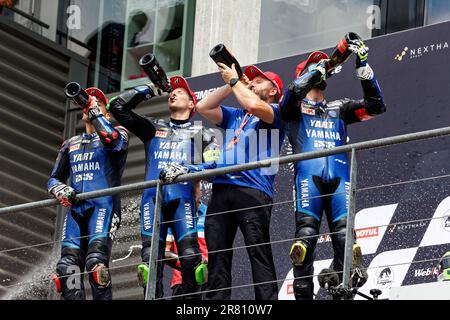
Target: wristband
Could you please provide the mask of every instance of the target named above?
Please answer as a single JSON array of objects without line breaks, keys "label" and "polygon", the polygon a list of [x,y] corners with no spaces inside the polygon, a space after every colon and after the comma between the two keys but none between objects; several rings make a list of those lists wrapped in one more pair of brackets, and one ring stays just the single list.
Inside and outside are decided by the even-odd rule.
[{"label": "wristband", "polygon": [[232,89],[234,85],[235,86],[239,81],[239,80],[238,78],[234,78],[230,80],[229,84]]}]

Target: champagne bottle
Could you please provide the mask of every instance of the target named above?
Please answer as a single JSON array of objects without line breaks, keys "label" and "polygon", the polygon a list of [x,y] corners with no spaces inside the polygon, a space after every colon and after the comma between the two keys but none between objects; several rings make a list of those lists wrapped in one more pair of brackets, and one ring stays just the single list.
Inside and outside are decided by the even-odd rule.
[{"label": "champagne bottle", "polygon": [[234,62],[237,73],[240,79],[242,77],[243,73],[239,63],[237,60],[225,46],[224,44],[219,44],[212,48],[212,49],[209,54],[212,59],[217,63],[223,63],[229,67],[231,68],[231,67]]},{"label": "champagne bottle", "polygon": [[164,70],[156,58],[154,54],[148,53],[141,57],[139,64],[147,75],[154,85],[160,89],[165,92],[171,92],[172,88],[169,80]]},{"label": "champagne bottle", "polygon": [[349,58],[352,53],[348,48],[349,42],[352,40],[362,40],[360,36],[353,32],[348,32],[341,40],[336,47],[333,52],[327,65],[327,71],[329,71],[346,62]]}]

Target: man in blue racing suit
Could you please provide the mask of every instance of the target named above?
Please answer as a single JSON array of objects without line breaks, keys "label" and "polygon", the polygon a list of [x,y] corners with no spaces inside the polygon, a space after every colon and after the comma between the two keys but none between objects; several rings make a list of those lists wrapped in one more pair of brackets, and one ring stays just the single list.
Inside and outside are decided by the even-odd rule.
[{"label": "man in blue racing suit", "polygon": [[[90,96],[90,103],[83,111],[82,119],[85,123],[86,130],[84,134],[73,137],[64,142],[59,152],[54,168],[48,181],[48,193],[58,199],[62,205],[70,208],[65,218],[63,230],[61,257],[57,264],[56,273],[52,276],[57,288],[65,300],[74,300],[85,299],[83,280],[79,273],[87,269],[94,299],[103,300],[108,300],[112,299],[110,275],[108,269],[113,239],[121,221],[121,210],[120,195],[100,197],[83,201],[76,201],[76,194],[119,186],[127,156],[128,136],[127,131],[121,127],[113,127],[110,122],[110,116],[106,109],[108,100],[102,91],[97,88],[89,88],[85,90]],[[66,181],[70,176],[70,186],[66,185]]]},{"label": "man in blue racing suit", "polygon": [[[146,164],[145,180],[154,180],[159,179],[160,175],[171,180],[183,173],[188,173],[188,169],[178,164],[200,164],[204,162],[214,162],[217,158],[218,147],[212,130],[191,123],[190,119],[195,111],[197,99],[195,93],[191,91],[184,77],[175,76],[170,78],[172,90],[169,95],[168,104],[170,111],[170,121],[144,117],[132,111],[139,103],[155,96],[152,86],[145,85],[136,87],[119,95],[110,102],[109,109],[119,123],[137,136],[145,144]],[[159,247],[159,259],[164,259],[165,241],[169,226],[174,235],[180,258],[183,283],[180,289],[179,294],[187,294],[186,298],[194,298],[198,296],[188,294],[197,292],[198,286],[195,277],[196,268],[201,267],[202,261],[197,236],[195,190],[195,182],[186,182],[177,184],[163,185],[162,190],[162,212]],[[141,252],[143,264],[138,266],[138,280],[145,289],[148,272],[148,267],[155,206],[156,188],[151,188],[144,191],[141,202],[141,232],[143,247]],[[157,276],[157,297],[163,297],[162,277],[164,264],[159,262]]]},{"label": "man in blue racing suit", "polygon": [[[373,71],[367,62],[368,49],[362,41],[358,40],[349,44],[349,50],[356,53],[356,73],[361,82],[365,98],[360,100],[342,99],[326,103],[323,93],[326,87],[325,79],[327,75],[326,65],[328,57],[325,53],[318,51],[311,54],[308,59],[297,66],[295,79],[289,86],[280,105],[282,119],[287,122],[286,129],[294,153],[305,152],[337,147],[347,143],[347,125],[357,122],[368,120],[386,110],[380,90]],[[296,212],[296,230],[295,237],[299,239],[292,245],[290,254],[294,269],[294,292],[296,300],[313,299],[313,282],[312,278],[313,266],[317,237],[310,237],[318,234],[323,210],[325,212],[330,230],[334,254],[333,266],[336,271],[342,271],[344,255],[346,222],[348,210],[349,184],[349,168],[347,155],[343,153],[337,155],[297,162],[295,166]],[[359,246],[354,246],[354,255],[357,261],[361,259],[361,252]],[[353,263],[359,264],[360,260]]]}]

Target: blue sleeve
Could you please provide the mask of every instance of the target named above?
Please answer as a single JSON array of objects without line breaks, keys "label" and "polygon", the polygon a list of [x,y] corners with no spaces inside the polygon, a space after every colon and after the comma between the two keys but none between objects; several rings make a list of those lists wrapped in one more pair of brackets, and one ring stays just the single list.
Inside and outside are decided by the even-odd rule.
[{"label": "blue sleeve", "polygon": [[111,124],[103,115],[99,115],[91,120],[98,135],[103,145],[108,149],[114,151],[121,151],[127,149],[128,141],[128,135],[125,128],[121,127],[114,128]]},{"label": "blue sleeve", "polygon": [[56,162],[47,183],[47,190],[50,194],[51,191],[55,186],[64,183],[64,185],[69,177],[70,173],[69,152],[68,154],[69,144],[68,140],[63,143],[63,144],[59,152],[57,157]]},{"label": "blue sleeve", "polygon": [[199,216],[205,216],[207,211],[207,205],[205,205],[202,201],[199,206],[198,213]]},{"label": "blue sleeve", "polygon": [[220,107],[222,110],[222,123],[219,125],[217,126],[223,129],[227,129],[229,126],[230,119],[234,118],[235,116],[235,114],[238,109],[231,107],[221,105]]},{"label": "blue sleeve", "polygon": [[187,165],[185,166],[189,168],[190,173],[194,173],[217,168],[217,162],[213,161],[215,162],[206,162],[199,165]]},{"label": "blue sleeve", "polygon": [[270,104],[271,108],[272,107],[274,114],[274,122],[273,120],[272,126],[277,129],[281,129],[282,127],[281,117],[280,112],[279,105],[277,104]]}]

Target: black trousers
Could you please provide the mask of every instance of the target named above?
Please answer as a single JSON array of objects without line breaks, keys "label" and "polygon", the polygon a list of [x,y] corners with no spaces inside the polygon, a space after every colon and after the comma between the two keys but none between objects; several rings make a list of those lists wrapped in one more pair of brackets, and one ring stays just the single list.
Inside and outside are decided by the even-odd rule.
[{"label": "black trousers", "polygon": [[[238,226],[243,235],[246,246],[270,242],[269,228],[272,208],[272,199],[262,191],[256,189],[224,184],[214,184],[205,222],[205,237],[208,250],[208,268],[209,272],[207,290],[214,290],[222,288],[228,288],[232,286],[231,270],[232,266],[233,250],[215,253],[214,251],[232,248]],[[246,249],[251,263],[253,283],[274,281],[268,284],[254,286],[256,300],[276,300],[278,296],[278,287],[276,281],[276,273],[270,244],[250,247]],[[205,293],[204,299],[217,299],[221,300],[230,299],[231,295],[231,289],[222,290]],[[241,210],[234,212],[214,215],[215,213],[252,207],[270,205],[261,208]]]}]

